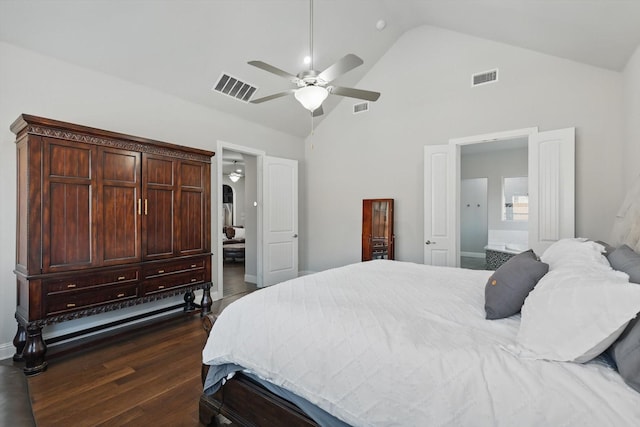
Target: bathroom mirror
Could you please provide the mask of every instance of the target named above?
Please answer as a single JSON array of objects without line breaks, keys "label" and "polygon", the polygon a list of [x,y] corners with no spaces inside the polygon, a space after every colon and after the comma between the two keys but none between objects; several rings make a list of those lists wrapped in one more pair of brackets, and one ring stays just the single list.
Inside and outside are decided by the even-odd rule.
[{"label": "bathroom mirror", "polygon": [[503,177],[502,208],[502,221],[509,221],[524,222],[528,221],[529,204],[528,187],[528,177]]}]

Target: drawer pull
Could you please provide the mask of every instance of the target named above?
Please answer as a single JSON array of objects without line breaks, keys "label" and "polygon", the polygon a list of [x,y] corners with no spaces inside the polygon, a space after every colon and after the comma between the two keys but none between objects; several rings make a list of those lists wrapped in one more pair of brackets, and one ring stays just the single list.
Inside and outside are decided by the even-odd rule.
[{"label": "drawer pull", "polygon": [[196,282],[197,280],[197,278],[193,278],[192,277],[191,282]]},{"label": "drawer pull", "polygon": [[74,303],[67,303],[66,306],[68,308],[72,308],[76,306],[76,304]]},{"label": "drawer pull", "polygon": [[126,277],[127,276],[118,276],[117,280],[124,280]]},{"label": "drawer pull", "polygon": [[118,296],[116,297],[121,298],[125,296],[125,295],[124,293],[120,293],[116,295]]},{"label": "drawer pull", "polygon": [[191,268],[196,268],[197,266],[197,264],[191,264]]},{"label": "drawer pull", "polygon": [[68,284],[67,287],[68,289],[72,288],[76,288],[77,285],[75,284]]},{"label": "drawer pull", "polygon": [[158,285],[158,289],[163,289],[166,287],[164,285],[160,285],[159,287]]},{"label": "drawer pull", "polygon": [[165,270],[158,270],[158,274],[161,274],[165,272]]}]

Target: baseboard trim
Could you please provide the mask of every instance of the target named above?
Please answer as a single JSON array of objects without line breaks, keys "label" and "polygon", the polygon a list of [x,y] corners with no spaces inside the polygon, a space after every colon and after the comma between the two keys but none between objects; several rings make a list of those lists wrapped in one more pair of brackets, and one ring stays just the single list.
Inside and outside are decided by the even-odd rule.
[{"label": "baseboard trim", "polygon": [[0,344],[0,360],[9,359],[7,358],[12,358],[15,352],[15,347],[13,346],[13,342],[7,342],[9,343],[4,343]]},{"label": "baseboard trim", "polygon": [[245,274],[244,279],[244,281],[248,283],[257,284],[257,276],[255,275],[251,275]]},{"label": "baseboard trim", "polygon": [[460,256],[476,258],[485,258],[485,256],[486,256],[484,252],[479,253],[475,252],[460,252]]}]

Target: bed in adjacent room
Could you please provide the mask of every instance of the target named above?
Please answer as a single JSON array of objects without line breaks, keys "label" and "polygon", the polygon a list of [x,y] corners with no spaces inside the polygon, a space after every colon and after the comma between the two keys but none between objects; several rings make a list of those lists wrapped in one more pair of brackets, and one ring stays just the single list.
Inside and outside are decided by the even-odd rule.
[{"label": "bed in adjacent room", "polygon": [[637,343],[640,327],[632,320],[640,310],[640,284],[633,283],[640,268],[640,255],[625,246],[609,255],[621,271],[613,270],[601,244],[571,238],[552,245],[538,261],[532,251],[517,256],[495,272],[431,266],[384,260],[354,264],[299,278],[251,293],[228,306],[216,319],[203,353],[207,373],[200,405],[202,422],[208,423],[217,412],[242,425],[327,425],[382,426],[392,425],[467,426],[497,425],[640,426],[640,357]]}]

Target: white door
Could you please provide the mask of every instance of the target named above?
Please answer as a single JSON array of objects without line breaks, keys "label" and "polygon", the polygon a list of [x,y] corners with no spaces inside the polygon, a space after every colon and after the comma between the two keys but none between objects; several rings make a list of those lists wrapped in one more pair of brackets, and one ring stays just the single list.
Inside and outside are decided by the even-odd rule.
[{"label": "white door", "polygon": [[453,217],[450,213],[455,207],[455,190],[450,171],[453,166],[453,147],[446,145],[425,146],[424,161],[424,263],[429,265],[456,266],[456,243]]},{"label": "white door", "polygon": [[529,142],[529,245],[537,254],[541,254],[553,242],[563,238],[575,237],[575,127],[537,133],[530,135]]},{"label": "white door", "polygon": [[298,161],[264,156],[263,166],[263,282],[263,286],[269,286],[298,276]]}]

